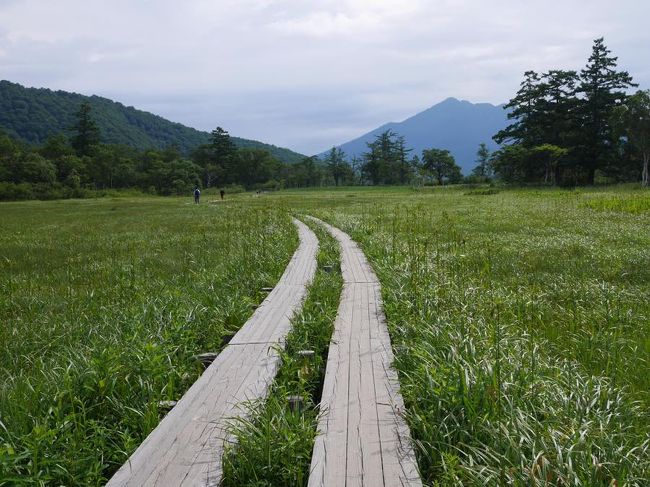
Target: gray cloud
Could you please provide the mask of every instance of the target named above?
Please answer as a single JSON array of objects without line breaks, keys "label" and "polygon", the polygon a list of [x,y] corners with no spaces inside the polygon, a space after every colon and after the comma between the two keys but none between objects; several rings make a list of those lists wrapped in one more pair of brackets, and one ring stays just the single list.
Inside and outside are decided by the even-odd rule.
[{"label": "gray cloud", "polygon": [[386,122],[401,120],[449,96],[496,103],[504,102],[515,92],[525,69],[581,68],[589,54],[593,38],[603,35],[624,69],[628,69],[642,87],[648,87],[650,72],[646,60],[650,36],[644,24],[650,7],[636,0],[622,0],[615,4],[602,0],[529,1],[497,0],[489,3],[476,0],[315,0],[308,2],[296,0],[84,0],[1,0],[0,5],[0,77],[30,85],[106,96],[204,130],[223,125],[235,135],[259,139],[312,154]]}]

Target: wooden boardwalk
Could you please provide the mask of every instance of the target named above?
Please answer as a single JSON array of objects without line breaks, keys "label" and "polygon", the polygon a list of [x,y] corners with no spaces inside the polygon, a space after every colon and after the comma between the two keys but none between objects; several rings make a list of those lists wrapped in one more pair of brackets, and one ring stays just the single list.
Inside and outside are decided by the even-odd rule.
[{"label": "wooden boardwalk", "polygon": [[321,404],[321,413],[312,458],[308,487],[342,487],[363,486],[372,487],[421,486],[409,429],[403,417],[404,408],[396,372],[392,367],[393,355],[382,306],[380,284],[363,253],[348,235],[336,228],[317,220],[327,228],[341,245],[341,266],[344,282],[343,292],[330,345]]},{"label": "wooden boardwalk", "polygon": [[218,486],[222,476],[221,459],[227,437],[226,428],[231,418],[246,416],[247,412],[241,403],[266,397],[279,365],[278,345],[284,345],[284,340],[290,328],[290,321],[295,311],[299,309],[306,295],[308,286],[315,274],[318,242],[313,232],[301,222],[294,220],[299,232],[300,244],[278,284],[246,323],[214,361],[108,483],[110,487],[127,486],[135,487],[150,486]]}]

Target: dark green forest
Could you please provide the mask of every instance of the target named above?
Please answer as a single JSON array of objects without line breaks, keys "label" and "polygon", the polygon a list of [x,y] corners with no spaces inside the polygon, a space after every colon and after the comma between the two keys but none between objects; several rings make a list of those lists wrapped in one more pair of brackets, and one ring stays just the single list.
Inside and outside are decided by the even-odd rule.
[{"label": "dark green forest", "polygon": [[[163,149],[174,144],[183,155],[187,155],[199,145],[208,143],[211,134],[176,123],[171,122],[159,116],[130,107],[99,96],[86,96],[74,93],[44,89],[29,88],[7,81],[0,81],[0,129],[11,137],[30,144],[43,144],[50,136],[60,134],[71,135],[73,126],[76,122],[76,114],[81,104],[85,102],[91,107],[94,120],[100,129],[102,143],[128,146],[140,150]],[[241,148],[266,150],[279,160],[286,163],[299,162],[304,156],[293,151],[256,141],[232,137],[234,144]]]},{"label": "dark green forest", "polygon": [[283,188],[371,184],[406,184],[418,181],[431,184],[457,183],[462,181],[462,175],[449,151],[434,149],[425,151],[421,164],[418,157],[407,158],[409,150],[405,148],[403,139],[390,131],[381,134],[368,148],[362,159],[350,163],[341,149],[333,148],[322,161],[316,157],[304,157],[295,164],[283,163],[265,149],[238,147],[226,130],[219,127],[211,133],[207,143],[199,145],[186,156],[173,144],[163,149],[139,150],[129,146],[103,143],[102,131],[94,120],[91,105],[83,102],[76,112],[70,136],[61,134],[49,136],[43,144],[31,145],[0,132],[0,200],[47,199],[100,196],[111,190],[128,189],[159,195],[189,195],[195,187],[224,189],[228,192],[247,190],[275,190]]},{"label": "dark green forest", "polygon": [[67,134],[50,135],[41,145],[30,144],[0,131],[0,200],[47,199],[100,196],[112,190],[129,190],[162,195],[189,195],[195,187],[224,189],[228,192],[256,189],[261,190],[276,190],[285,187],[299,187],[356,183],[349,165],[341,159],[342,172],[332,173],[328,165],[316,158],[303,156],[298,163],[284,163],[266,149],[254,147],[242,147],[220,126],[209,134],[207,142],[197,146],[186,155],[173,143],[162,149],[139,149],[126,145],[105,143],[102,131],[89,102],[83,101],[75,113]]},{"label": "dark green forest", "polygon": [[[62,134],[50,136],[43,144],[34,147],[0,132],[0,200],[47,199],[100,196],[112,190],[130,189],[152,194],[167,195],[190,194],[195,187],[209,188],[217,186],[231,192],[247,189],[279,189],[284,186],[300,185],[301,178],[311,177],[320,184],[326,174],[316,160],[308,158],[296,164],[287,164],[277,160],[268,150],[237,147],[225,130],[216,129],[207,143],[199,146],[186,157],[173,145],[160,149],[140,150],[123,145],[101,143],[101,132],[92,118],[92,112],[88,104],[82,104],[78,111],[73,134],[70,138]],[[304,168],[312,171],[304,177]]]}]

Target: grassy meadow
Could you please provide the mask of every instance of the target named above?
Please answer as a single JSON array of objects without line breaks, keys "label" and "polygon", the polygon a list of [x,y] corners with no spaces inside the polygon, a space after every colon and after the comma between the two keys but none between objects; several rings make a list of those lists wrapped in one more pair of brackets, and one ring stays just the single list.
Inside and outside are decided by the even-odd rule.
[{"label": "grassy meadow", "polygon": [[[352,188],[235,195],[223,204],[190,205],[186,199],[134,198],[0,205],[0,485],[100,485],[159,420],[158,400],[177,398],[201,372],[191,355],[216,348],[250,316],[250,305],[261,299],[256,290],[278,279],[298,241],[288,215],[313,214],[341,228],[360,243],[380,278],[402,391],[425,485],[620,485],[647,485],[650,469],[650,193],[629,187],[570,190],[546,189]],[[303,313],[294,320],[296,330],[268,402],[255,406],[256,416],[248,423],[232,425],[241,443],[224,462],[230,485],[305,485],[314,433],[321,361],[305,377],[304,364],[295,364],[291,350],[312,348],[322,359],[340,283],[337,275],[318,274]],[[308,407],[298,414],[286,410],[287,394],[302,394]],[[321,261],[337,260],[332,242],[321,233]]]},{"label": "grassy meadow", "polygon": [[424,480],[429,485],[648,485],[650,466],[650,213],[638,210],[650,200],[649,193],[619,188],[589,191],[533,190],[506,191],[444,190],[364,192],[337,192],[338,198],[323,195],[317,215],[350,233],[363,246],[382,282],[386,310],[411,427]]},{"label": "grassy meadow", "polygon": [[0,485],[102,485],[160,420],[159,400],[176,400],[203,371],[192,355],[221,348],[223,338],[234,333],[252,313],[251,305],[264,299],[258,289],[273,284],[280,277],[299,240],[285,208],[260,205],[253,207],[229,204],[188,204],[189,199],[162,198],[116,199],[0,204],[0,425]]}]

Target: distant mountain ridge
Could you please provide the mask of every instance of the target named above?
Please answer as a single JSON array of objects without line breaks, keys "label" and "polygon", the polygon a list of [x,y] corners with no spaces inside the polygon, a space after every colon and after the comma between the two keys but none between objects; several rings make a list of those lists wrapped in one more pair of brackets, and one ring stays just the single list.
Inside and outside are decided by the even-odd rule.
[{"label": "distant mountain ridge", "polygon": [[452,98],[447,99],[401,122],[393,122],[385,124],[355,139],[338,146],[350,157],[358,156],[367,151],[367,143],[373,141],[377,135],[389,130],[405,137],[407,147],[413,149],[412,153],[421,157],[422,150],[432,148],[446,149],[450,151],[465,174],[469,174],[476,163],[476,153],[480,143],[486,143],[491,152],[499,147],[491,137],[508,124],[507,114],[502,105],[495,105],[487,103],[473,103]]},{"label": "distant mountain ridge", "polygon": [[[30,88],[4,80],[0,80],[0,129],[11,136],[32,144],[44,143],[48,136],[59,133],[68,133],[75,122],[75,115],[84,100],[91,105],[93,118],[100,128],[103,142],[127,145],[141,150],[151,148],[161,149],[174,143],[185,154],[209,140],[210,134],[165,119],[157,115],[130,107],[103,97],[89,96],[63,91],[54,91],[44,88]],[[285,163],[293,163],[301,161],[305,156],[288,149],[256,141],[232,136],[232,140],[238,147],[265,149]]]}]

